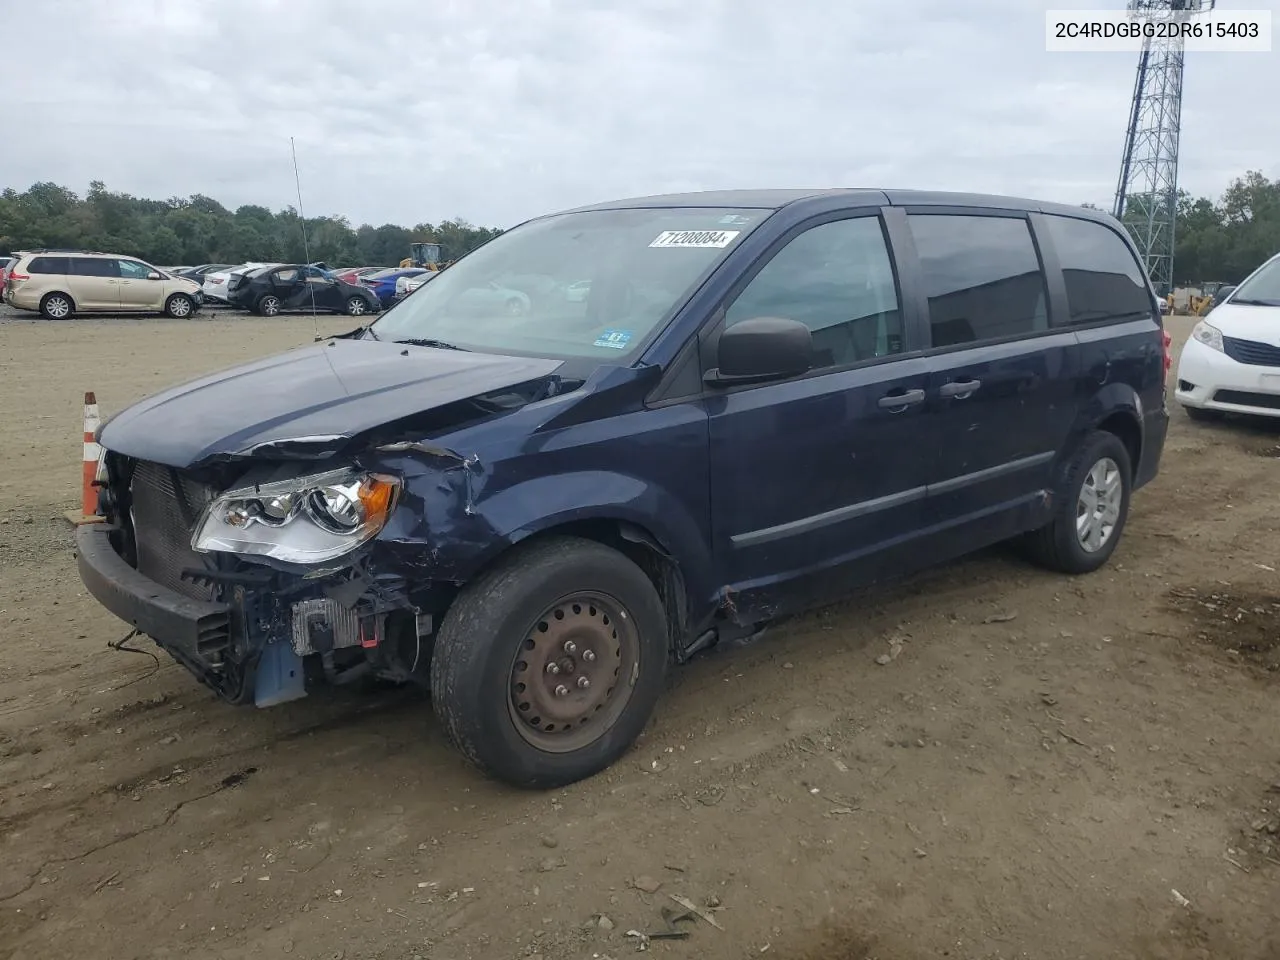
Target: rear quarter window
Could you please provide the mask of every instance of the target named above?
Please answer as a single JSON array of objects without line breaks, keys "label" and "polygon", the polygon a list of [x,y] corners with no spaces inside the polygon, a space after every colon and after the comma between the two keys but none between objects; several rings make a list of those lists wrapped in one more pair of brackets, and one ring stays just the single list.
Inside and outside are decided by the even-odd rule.
[{"label": "rear quarter window", "polygon": [[32,259],[26,272],[33,274],[42,274],[65,275],[69,274],[69,258],[61,257],[39,256]]},{"label": "rear quarter window", "polygon": [[1116,232],[1102,223],[1055,215],[1046,215],[1043,219],[1062,269],[1067,294],[1070,325],[1113,321],[1117,322],[1151,315],[1155,309],[1143,269],[1128,246]]}]

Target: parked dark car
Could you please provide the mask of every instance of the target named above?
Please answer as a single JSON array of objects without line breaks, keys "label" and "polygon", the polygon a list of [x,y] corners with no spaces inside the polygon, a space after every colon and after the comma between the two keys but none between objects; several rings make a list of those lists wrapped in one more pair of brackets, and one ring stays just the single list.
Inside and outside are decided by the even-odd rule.
[{"label": "parked dark car", "polygon": [[274,316],[282,312],[312,310],[360,316],[380,311],[381,305],[375,293],[366,287],[336,279],[323,267],[316,265],[293,264],[267,267],[241,274],[232,274],[228,281],[227,299],[231,305],[267,316]]},{"label": "parked dark car", "polygon": [[[1111,216],[1072,206],[957,194],[841,190],[703,193],[612,202],[531,220],[478,248],[367,327],[154,395],[103,425],[102,523],[78,528],[79,571],[89,591],[230,702],[266,705],[302,696],[317,677],[337,684],[369,674],[428,686],[444,731],[461,752],[490,774],[515,784],[546,787],[585,778],[619,759],[647,723],[671,663],[862,586],[1015,538],[1043,565],[1071,575],[1097,570],[1117,549],[1133,492],[1157,475],[1168,421],[1164,390],[1170,352],[1157,300],[1127,234]],[[512,314],[491,294],[503,278],[541,273],[581,294]]]}]

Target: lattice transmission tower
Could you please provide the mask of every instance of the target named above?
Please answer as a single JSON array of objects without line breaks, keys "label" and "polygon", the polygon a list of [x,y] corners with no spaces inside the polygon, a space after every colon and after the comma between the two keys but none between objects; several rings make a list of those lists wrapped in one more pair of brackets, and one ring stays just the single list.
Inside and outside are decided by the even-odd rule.
[{"label": "lattice transmission tower", "polygon": [[[1146,262],[1146,268],[1159,296],[1164,297],[1172,291],[1175,230],[1178,197],[1177,178],[1185,41],[1179,37],[1146,37],[1140,54],[1113,213],[1127,226]],[[1213,10],[1216,0],[1128,0],[1127,9],[1142,20],[1162,21],[1186,19]]]}]

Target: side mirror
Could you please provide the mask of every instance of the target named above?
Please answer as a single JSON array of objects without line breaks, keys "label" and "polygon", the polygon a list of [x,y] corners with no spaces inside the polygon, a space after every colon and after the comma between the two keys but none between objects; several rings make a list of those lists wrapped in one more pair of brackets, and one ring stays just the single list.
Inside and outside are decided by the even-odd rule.
[{"label": "side mirror", "polygon": [[157,271],[151,271],[148,275],[148,280],[160,280],[164,278],[161,273]]},{"label": "side mirror", "polygon": [[812,334],[808,327],[798,321],[779,317],[758,317],[745,320],[726,328],[720,336],[717,348],[717,367],[707,372],[704,379],[709,386],[722,386],[787,378],[802,374],[811,369],[813,362]]}]

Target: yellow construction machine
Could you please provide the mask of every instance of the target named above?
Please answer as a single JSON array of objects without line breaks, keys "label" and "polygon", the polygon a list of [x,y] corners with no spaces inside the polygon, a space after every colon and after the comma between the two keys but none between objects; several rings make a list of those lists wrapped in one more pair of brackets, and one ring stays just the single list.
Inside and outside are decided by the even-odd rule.
[{"label": "yellow construction machine", "polygon": [[438,271],[449,264],[440,262],[441,247],[439,243],[431,242],[415,242],[410,244],[410,256],[402,260],[399,265],[401,269],[415,268],[421,268],[433,271]]}]

